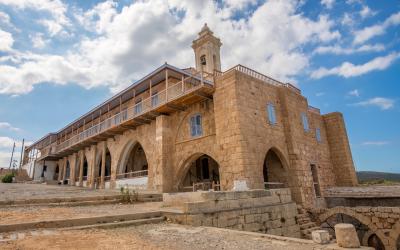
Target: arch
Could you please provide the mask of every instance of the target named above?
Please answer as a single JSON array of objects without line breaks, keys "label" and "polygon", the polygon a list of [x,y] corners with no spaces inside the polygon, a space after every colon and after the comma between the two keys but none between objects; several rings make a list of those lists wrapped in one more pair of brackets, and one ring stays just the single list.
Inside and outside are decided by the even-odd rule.
[{"label": "arch", "polygon": [[287,167],[287,162],[280,150],[275,147],[271,147],[267,152],[264,159],[262,171],[264,184],[266,182],[266,187],[271,188],[278,187],[276,188],[288,187],[289,185]]},{"label": "arch", "polygon": [[400,233],[398,237],[397,236],[396,246],[397,248],[395,249],[400,249]]},{"label": "arch", "polygon": [[83,154],[84,160],[83,168],[83,172],[82,177],[83,175],[83,180],[87,180],[88,170],[88,162],[85,154]]},{"label": "arch", "polygon": [[335,225],[341,223],[345,223],[354,225],[355,228],[360,242],[362,244],[363,240],[370,230],[370,228],[365,224],[360,221],[356,218],[350,215],[342,213],[337,213],[329,217],[324,221],[321,223],[320,227],[326,230],[333,236],[331,237],[335,237],[335,233],[334,228]]},{"label": "arch", "polygon": [[71,168],[70,170],[70,164],[68,159],[66,163],[66,168],[64,180],[65,178],[66,180],[70,178],[70,172]]},{"label": "arch", "polygon": [[[111,154],[107,146],[106,148],[105,171],[104,175],[106,180],[109,180],[111,176]],[[98,170],[97,177],[100,177],[101,175],[102,156],[102,154],[104,153],[102,152],[98,155],[100,155],[98,165],[97,163]]]},{"label": "arch", "polygon": [[53,180],[58,180],[59,173],[60,169],[58,164],[57,163],[55,170],[53,178]]},{"label": "arch", "polygon": [[[368,237],[367,246],[375,248],[377,250],[385,250],[385,248],[381,240],[376,234],[373,234]],[[397,249],[399,249],[398,247]]]},{"label": "arch", "polygon": [[176,188],[180,191],[193,191],[193,185],[197,186],[197,183],[199,189],[207,190],[213,188],[219,189],[220,177],[219,164],[214,158],[207,154],[201,153],[196,153],[191,156],[185,161],[180,174],[178,174],[177,186]]},{"label": "arch", "polygon": [[[336,207],[331,209],[330,209],[324,213],[323,213],[318,216],[321,227],[324,222],[325,222],[330,218],[336,216],[340,216],[340,213],[348,218],[350,217],[354,221],[365,226],[365,231],[363,236],[362,234],[361,238],[359,233],[360,244],[361,242],[363,245],[367,245],[369,237],[373,235],[374,233],[380,239],[385,239],[386,237],[382,231],[378,229],[376,225],[373,223],[371,223],[371,218],[368,217],[362,214],[356,212],[350,208],[348,207]],[[356,229],[357,231],[357,225],[355,225]]]},{"label": "arch", "polygon": [[117,163],[117,177],[122,178],[136,177],[135,172],[141,172],[140,176],[147,176],[147,172],[149,167],[149,163],[148,163],[146,151],[141,143],[137,141],[131,140],[126,143],[126,144],[123,148],[120,157],[119,161]]}]

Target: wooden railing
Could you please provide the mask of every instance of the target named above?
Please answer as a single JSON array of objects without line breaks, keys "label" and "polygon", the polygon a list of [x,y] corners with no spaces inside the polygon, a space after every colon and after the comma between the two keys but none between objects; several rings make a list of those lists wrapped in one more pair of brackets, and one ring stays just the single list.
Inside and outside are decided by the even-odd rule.
[{"label": "wooden railing", "polygon": [[193,183],[193,192],[195,192],[199,190],[206,191],[212,190],[217,191],[221,191],[219,182],[210,181],[206,181],[204,182]]},{"label": "wooden railing", "polygon": [[[63,142],[55,146],[54,153],[58,153],[76,144],[99,134],[119,125],[128,120],[133,119],[151,111],[168,102],[190,93],[204,86],[203,78],[209,78],[209,74],[204,72],[201,75],[202,79],[201,81],[195,80],[194,81],[188,80],[181,81],[147,98],[131,107],[130,107],[111,117],[91,127]],[[54,145],[49,146],[53,147]]]}]

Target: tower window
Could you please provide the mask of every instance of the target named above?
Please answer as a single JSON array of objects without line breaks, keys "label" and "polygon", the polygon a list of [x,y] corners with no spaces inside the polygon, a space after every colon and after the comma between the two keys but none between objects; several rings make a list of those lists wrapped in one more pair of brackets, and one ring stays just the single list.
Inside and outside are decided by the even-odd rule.
[{"label": "tower window", "polygon": [[309,127],[308,118],[306,114],[305,113],[301,113],[301,116],[304,130],[307,132],[309,132]]},{"label": "tower window", "polygon": [[321,137],[321,133],[320,128],[316,128],[316,138],[318,142],[321,142],[322,141]]},{"label": "tower window", "polygon": [[272,125],[276,124],[277,123],[276,118],[276,114],[275,107],[272,103],[268,103],[267,107],[269,123]]},{"label": "tower window", "polygon": [[202,134],[202,118],[200,114],[195,114],[197,115],[193,115],[190,119],[190,127],[191,135],[192,137],[201,136]]},{"label": "tower window", "polygon": [[206,57],[207,56],[203,55],[200,57],[200,61],[201,65],[206,65]]}]

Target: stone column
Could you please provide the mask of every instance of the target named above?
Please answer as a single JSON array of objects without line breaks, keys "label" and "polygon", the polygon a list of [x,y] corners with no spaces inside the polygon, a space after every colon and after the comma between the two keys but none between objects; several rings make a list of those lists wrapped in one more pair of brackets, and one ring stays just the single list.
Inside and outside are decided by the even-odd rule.
[{"label": "stone column", "polygon": [[58,163],[59,168],[58,175],[58,179],[56,179],[60,182],[62,179],[63,165],[63,160],[59,160]]},{"label": "stone column", "polygon": [[148,181],[149,188],[153,188],[157,190],[157,191],[166,192],[172,191],[172,182],[171,169],[169,157],[171,154],[170,150],[172,147],[170,146],[172,141],[171,134],[170,124],[169,120],[169,116],[161,115],[156,117],[156,136],[155,149],[153,153],[153,157],[158,160],[153,160],[148,158],[149,168],[149,183]]},{"label": "stone column", "polygon": [[83,185],[83,176],[84,160],[84,150],[80,152],[80,159],[79,157],[80,162],[79,177],[79,186],[82,187]]},{"label": "stone column", "polygon": [[74,153],[72,157],[70,159],[70,176],[69,185],[74,186],[75,186],[76,166],[77,168],[77,153]]},{"label": "stone column", "polygon": [[66,170],[68,157],[64,157],[63,159],[64,161],[63,166],[62,179],[63,184],[66,176]]},{"label": "stone column", "polygon": [[91,149],[92,152],[90,153],[92,154],[90,166],[90,185],[89,183],[90,188],[94,188],[95,182],[96,162],[96,153],[97,149],[95,144]]},{"label": "stone column", "polygon": [[102,146],[102,156],[101,169],[100,184],[100,188],[103,189],[105,188],[105,174],[106,160],[106,156],[107,144],[105,141]]}]

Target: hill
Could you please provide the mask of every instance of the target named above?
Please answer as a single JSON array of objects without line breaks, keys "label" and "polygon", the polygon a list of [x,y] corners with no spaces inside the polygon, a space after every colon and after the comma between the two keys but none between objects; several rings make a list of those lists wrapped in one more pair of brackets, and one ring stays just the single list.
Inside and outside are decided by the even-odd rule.
[{"label": "hill", "polygon": [[[400,174],[398,173],[374,172],[376,171],[358,171],[357,174],[358,179],[361,184],[366,183],[377,182],[399,182],[400,184]],[[378,184],[380,183],[375,183]]]}]

